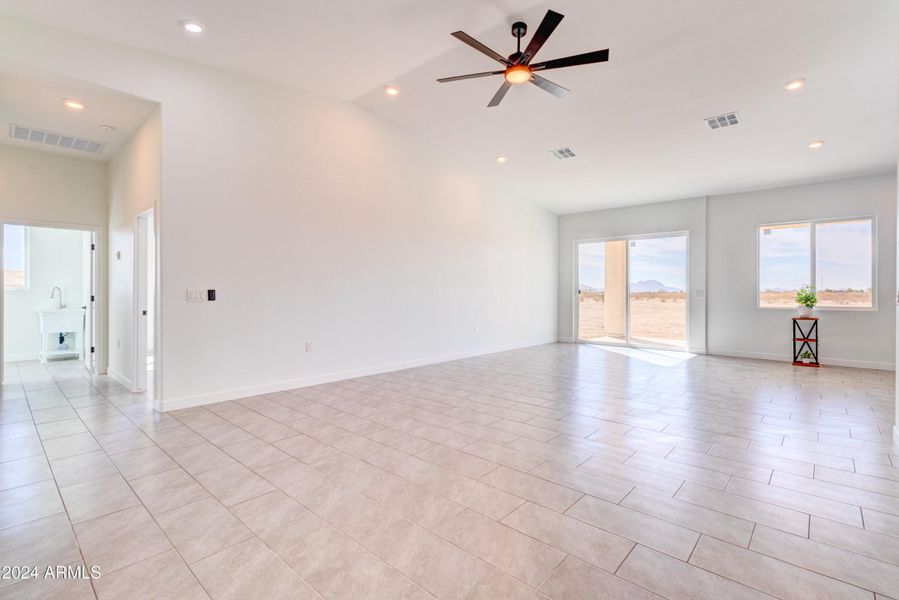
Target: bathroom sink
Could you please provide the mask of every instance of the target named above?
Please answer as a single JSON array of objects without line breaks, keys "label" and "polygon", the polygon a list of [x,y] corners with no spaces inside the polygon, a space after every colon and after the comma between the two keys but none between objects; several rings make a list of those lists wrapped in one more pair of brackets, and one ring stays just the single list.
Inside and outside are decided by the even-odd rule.
[{"label": "bathroom sink", "polygon": [[35,311],[40,315],[40,329],[42,334],[74,332],[81,333],[84,325],[84,318],[86,310],[78,308],[76,309],[40,309]]}]

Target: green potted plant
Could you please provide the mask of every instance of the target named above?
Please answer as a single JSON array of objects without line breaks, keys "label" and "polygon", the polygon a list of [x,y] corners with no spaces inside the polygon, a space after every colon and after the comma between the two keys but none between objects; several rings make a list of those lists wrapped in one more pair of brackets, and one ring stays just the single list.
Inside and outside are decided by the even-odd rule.
[{"label": "green potted plant", "polygon": [[809,364],[812,363],[812,355],[810,351],[803,351],[799,356],[801,362],[805,364]]},{"label": "green potted plant", "polygon": [[816,290],[814,286],[804,285],[796,292],[796,298],[797,306],[800,317],[810,317],[817,302]]}]

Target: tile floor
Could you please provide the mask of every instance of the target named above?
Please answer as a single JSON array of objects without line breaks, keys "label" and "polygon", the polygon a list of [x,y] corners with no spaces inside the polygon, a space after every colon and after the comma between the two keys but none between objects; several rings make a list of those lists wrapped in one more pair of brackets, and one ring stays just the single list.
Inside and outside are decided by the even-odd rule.
[{"label": "tile floor", "polygon": [[899,449],[892,441],[893,373],[838,368],[802,369],[779,363],[556,344],[160,414],[107,378],[89,381],[76,365],[16,363],[0,397],[0,565],[100,567],[100,579],[0,579],[0,596],[7,598],[260,598],[671,599],[879,599],[899,595]]}]

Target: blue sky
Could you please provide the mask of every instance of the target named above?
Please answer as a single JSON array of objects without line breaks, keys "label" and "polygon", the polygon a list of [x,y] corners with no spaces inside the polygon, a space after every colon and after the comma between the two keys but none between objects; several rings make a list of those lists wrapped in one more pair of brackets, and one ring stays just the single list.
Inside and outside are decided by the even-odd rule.
[{"label": "blue sky", "polygon": [[[816,286],[820,289],[867,289],[871,287],[871,263],[872,233],[870,220],[854,222],[826,223],[818,224],[816,230]],[[768,227],[768,235],[763,228],[759,233],[759,267],[760,289],[765,290],[794,290],[810,281],[810,226]]]},{"label": "blue sky", "polygon": [[24,270],[25,259],[24,246],[24,241],[25,229],[23,226],[11,225],[3,225],[3,268],[6,270],[15,270],[19,271]]},{"label": "blue sky", "polygon": [[[631,283],[649,280],[656,280],[669,287],[686,290],[686,236],[634,240],[629,250],[630,255],[629,278]],[[579,283],[597,289],[604,289],[604,242],[579,244]]]}]

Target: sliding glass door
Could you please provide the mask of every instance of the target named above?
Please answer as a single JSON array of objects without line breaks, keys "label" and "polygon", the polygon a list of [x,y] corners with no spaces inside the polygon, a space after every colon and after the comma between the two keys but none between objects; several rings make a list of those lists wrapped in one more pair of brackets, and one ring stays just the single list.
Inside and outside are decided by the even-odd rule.
[{"label": "sliding glass door", "polygon": [[577,246],[577,340],[583,342],[641,346],[676,349],[687,349],[687,234],[671,235],[645,236],[626,239],[580,242]]}]

